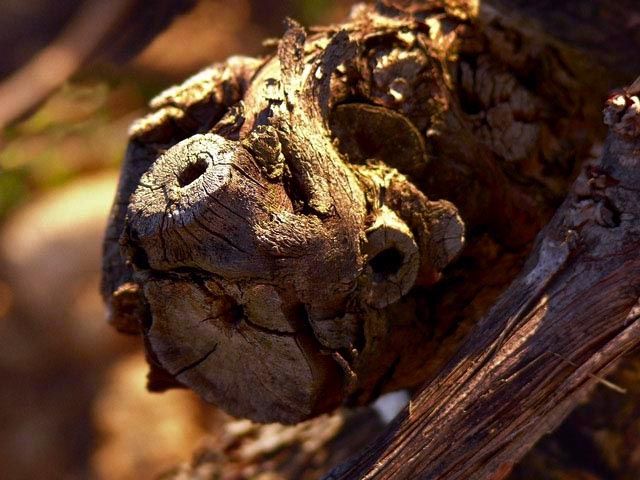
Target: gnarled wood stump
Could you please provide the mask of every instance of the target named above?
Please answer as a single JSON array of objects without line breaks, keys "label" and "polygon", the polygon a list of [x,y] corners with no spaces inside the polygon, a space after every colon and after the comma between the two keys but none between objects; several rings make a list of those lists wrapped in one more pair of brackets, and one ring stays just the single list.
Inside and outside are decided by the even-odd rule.
[{"label": "gnarled wood stump", "polygon": [[342,404],[365,404],[385,390],[416,387],[439,370],[457,348],[462,338],[515,276],[535,236],[561,200],[578,164],[588,156],[599,135],[597,113],[584,98],[601,85],[596,81],[582,85],[573,78],[574,57],[504,25],[496,15],[479,20],[472,2],[431,2],[409,15],[390,4],[356,7],[348,23],[316,30],[310,37],[292,21],[274,54],[262,60],[238,57],[204,71],[153,99],[153,112],[134,125],[105,244],[103,291],[116,328],[143,335],[151,368],[149,387],[153,390],[185,385],[233,414],[261,421],[298,422]]}]

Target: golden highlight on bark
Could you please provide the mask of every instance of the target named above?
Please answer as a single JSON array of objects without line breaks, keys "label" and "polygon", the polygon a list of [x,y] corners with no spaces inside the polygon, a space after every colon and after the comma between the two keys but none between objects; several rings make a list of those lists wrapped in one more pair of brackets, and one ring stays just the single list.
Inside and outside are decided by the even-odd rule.
[{"label": "golden highlight on bark", "polygon": [[234,415],[264,422],[295,423],[343,405],[364,405],[385,391],[404,388],[414,389],[441,369],[469,330],[515,276],[534,238],[566,191],[573,168],[588,155],[598,134],[593,112],[582,107],[588,88],[578,86],[562,53],[507,28],[494,18],[480,21],[471,2],[432,2],[409,13],[390,1],[376,6],[359,5],[346,24],[317,29],[310,35],[292,21],[274,53],[263,59],[233,57],[160,94],[151,104],[153,111],[134,124],[105,243],[103,290],[115,328],[142,335],[151,369],[148,388],[155,390],[184,385]]}]

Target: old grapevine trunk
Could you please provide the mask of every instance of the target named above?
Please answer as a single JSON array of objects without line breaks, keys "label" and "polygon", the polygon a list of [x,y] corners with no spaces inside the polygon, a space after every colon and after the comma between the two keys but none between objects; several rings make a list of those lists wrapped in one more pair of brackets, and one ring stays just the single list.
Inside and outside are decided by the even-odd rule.
[{"label": "old grapevine trunk", "polygon": [[562,196],[574,166],[587,156],[598,133],[594,114],[583,100],[586,93],[572,78],[561,52],[504,27],[497,18],[483,24],[473,21],[474,5],[433,3],[411,16],[387,6],[356,8],[349,23],[320,30],[309,38],[300,27],[292,23],[273,55],[262,60],[235,58],[205,71],[153,100],[154,112],[135,124],[105,245],[104,290],[116,327],[143,334],[151,366],[150,388],[186,385],[234,414],[262,421],[295,422],[334,408],[341,403],[362,404],[389,389],[416,387],[446,361],[468,329],[515,274],[533,238]]},{"label": "old grapevine trunk", "polygon": [[[634,243],[625,193],[634,189],[633,164],[616,171],[621,143],[610,140],[604,164],[589,169],[539,242],[525,271],[487,315],[454,362],[442,369],[467,333],[515,276],[529,253],[534,238],[566,194],[568,186],[596,145],[601,131],[597,105],[607,83],[578,51],[566,50],[508,24],[492,9],[478,17],[478,4],[463,1],[389,2],[356,8],[347,24],[317,29],[310,35],[292,21],[274,53],[263,59],[231,58],[162,93],[152,103],[153,112],[134,125],[105,245],[103,290],[116,328],[143,336],[150,365],[149,388],[156,390],[185,385],[235,415],[262,421],[297,422],[344,404],[365,404],[384,391],[416,387],[441,372],[416,401],[397,430],[336,476],[380,475],[387,478],[488,476],[515,459],[572,405],[585,380],[569,374],[622,330],[616,319],[627,314],[638,295],[632,280],[619,292],[620,274],[633,273],[638,266],[615,249]],[[634,99],[611,104],[610,124],[629,128]],[[569,399],[556,405],[544,403],[556,386],[558,399]],[[614,320],[602,332],[599,311]],[[600,293],[579,302],[587,286]],[[579,370],[592,380],[592,363]],[[603,294],[614,295],[605,310]],[[609,355],[594,361],[609,365]],[[558,290],[564,283],[580,288]]]}]

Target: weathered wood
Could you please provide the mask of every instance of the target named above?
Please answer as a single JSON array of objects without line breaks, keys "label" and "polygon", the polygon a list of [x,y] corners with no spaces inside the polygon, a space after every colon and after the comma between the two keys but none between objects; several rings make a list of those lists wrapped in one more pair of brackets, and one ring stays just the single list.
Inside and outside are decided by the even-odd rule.
[{"label": "weathered wood", "polygon": [[496,31],[496,40],[503,35],[510,36],[513,30],[530,38],[534,38],[562,52],[563,61],[569,63],[582,81],[598,84],[609,89],[634,81],[640,68],[640,61],[635,53],[640,42],[640,11],[636,0],[620,0],[613,2],[606,0],[564,0],[560,3],[547,0],[378,0],[379,3],[390,9],[414,15],[421,15],[439,8],[444,11],[471,14],[487,24],[496,23],[508,29]]},{"label": "weathered wood", "polygon": [[128,202],[143,174],[165,149],[201,129],[205,131],[219,121],[230,106],[239,101],[247,87],[247,82],[261,62],[244,57],[237,57],[228,60],[225,64],[215,65],[201,72],[179,87],[170,88],[152,102],[155,111],[132,125],[129,132],[131,140],[128,146],[104,241],[102,269],[103,273],[101,289],[106,300],[110,320],[119,330],[127,332],[140,332],[140,322],[146,317],[145,307],[139,285],[133,281],[133,270],[122,257],[119,239],[123,231]]},{"label": "weathered wood", "polygon": [[[123,177],[136,190],[121,189],[129,204],[116,206],[118,218],[111,225],[123,232],[120,242],[129,266],[108,255],[109,266],[123,273],[107,275],[106,289],[113,292],[114,322],[126,330],[136,329],[127,318],[133,310],[126,299],[136,294],[149,309],[141,324],[150,360],[155,366],[151,387],[162,388],[171,376],[234,414],[264,421],[294,422],[337,407],[349,394],[364,398],[374,397],[393,362],[394,351],[382,356],[378,352],[392,336],[389,326],[393,313],[381,310],[406,295],[417,281],[428,286],[439,279],[441,270],[457,255],[463,244],[464,228],[455,208],[448,201],[430,201],[403,176],[385,165],[349,167],[334,148],[327,124],[331,103],[338,100],[330,88],[337,68],[355,56],[355,44],[344,31],[305,42],[307,34],[293,23],[279,45],[278,54],[261,65],[240,102],[226,112],[210,133],[189,136]],[[171,109],[191,101],[190,112],[203,102],[193,96],[210,97],[208,85],[197,78],[152,102],[159,111],[133,130],[135,140],[154,134],[167,124],[166,116],[184,124],[196,120],[194,128],[201,131],[215,116],[203,109],[204,121]],[[181,138],[169,132],[169,143]],[[144,290],[130,286],[129,277]]]},{"label": "weathered wood", "polygon": [[541,436],[557,427],[561,421],[622,356],[640,344],[640,164],[640,98],[632,91],[610,97],[604,113],[610,131],[600,161],[584,167],[569,196],[537,240],[537,245],[526,267],[465,342],[462,349],[441,373],[413,398],[408,408],[387,432],[358,458],[329,475],[327,479],[366,478],[493,479],[504,478],[512,467]]},{"label": "weathered wood", "polygon": [[343,461],[363,447],[384,427],[375,409],[365,407],[351,411],[339,410],[329,415],[325,415],[294,425],[268,424],[256,424],[246,420],[237,420],[221,415],[225,423],[218,424],[202,448],[195,452],[192,460],[161,475],[157,480],[209,480],[213,478],[227,478],[238,479],[261,478],[272,480],[316,480],[329,470],[329,465],[334,465]]},{"label": "weathered wood", "polygon": [[553,433],[544,437],[516,464],[508,480],[524,480],[548,478],[559,480],[587,479],[600,480],[614,479],[619,480],[635,480],[640,470],[640,459],[637,454],[640,447],[640,438],[636,432],[640,431],[640,417],[638,413],[640,406],[640,350],[636,350],[622,356],[619,365],[611,375],[607,376],[607,384],[603,383],[595,388],[588,401],[581,404],[571,413]]},{"label": "weathered wood", "polygon": [[[557,51],[507,28],[494,19],[490,24],[475,20],[467,3],[434,4],[416,17],[369,6],[356,7],[348,24],[320,29],[308,38],[300,27],[292,23],[275,53],[263,60],[233,58],[165,92],[151,103],[154,111],[135,125],[105,244],[103,292],[111,308],[111,320],[119,329],[143,334],[151,367],[150,388],[158,390],[183,383],[234,414],[262,421],[295,422],[345,403],[364,404],[383,391],[415,387],[439,370],[474,323],[513,278],[534,237],[564,194],[574,167],[589,154],[598,134],[587,99],[595,85],[577,83]],[[378,146],[368,140],[380,130]]]}]

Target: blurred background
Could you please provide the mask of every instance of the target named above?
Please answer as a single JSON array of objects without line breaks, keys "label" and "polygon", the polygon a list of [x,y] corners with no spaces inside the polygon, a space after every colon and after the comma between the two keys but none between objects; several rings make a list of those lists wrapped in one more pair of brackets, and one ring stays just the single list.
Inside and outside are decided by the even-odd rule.
[{"label": "blurred background", "polygon": [[[282,20],[288,15],[307,25],[336,21],[346,17],[351,2],[332,0],[219,0],[138,2],[59,0],[3,0],[0,4],[0,125],[0,226],[0,432],[0,479],[153,478],[177,463],[189,460],[194,449],[222,418],[218,412],[201,405],[188,391],[175,391],[153,396],[144,391],[146,368],[139,339],[122,336],[106,325],[103,304],[98,292],[102,235],[125,148],[129,123],[144,113],[149,98],[209,64],[235,54],[259,55],[265,52],[262,40],[283,34]],[[174,20],[166,30],[158,32],[172,16]]]}]

